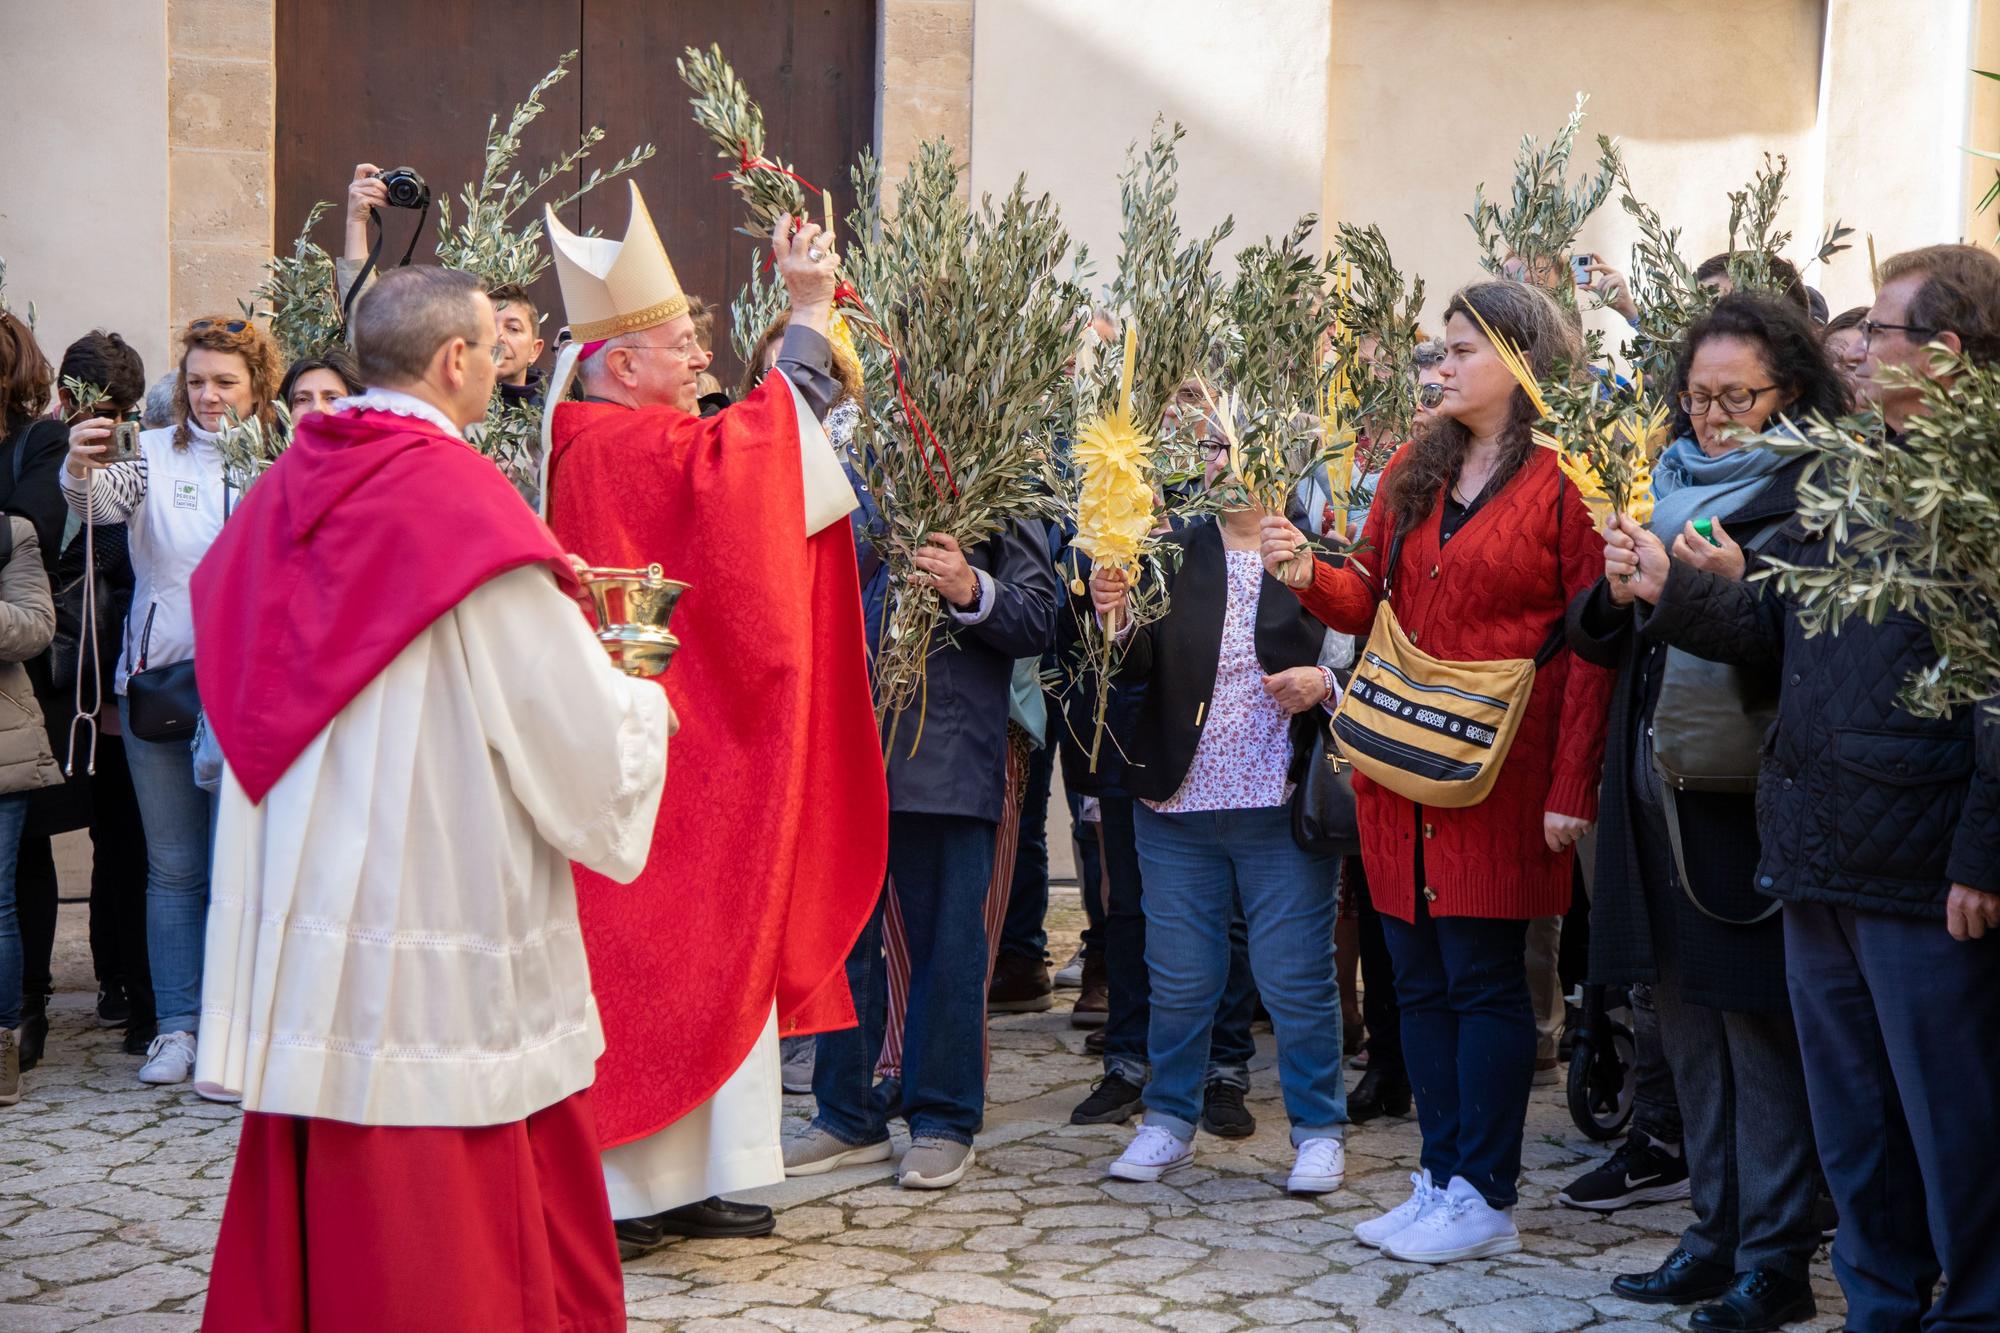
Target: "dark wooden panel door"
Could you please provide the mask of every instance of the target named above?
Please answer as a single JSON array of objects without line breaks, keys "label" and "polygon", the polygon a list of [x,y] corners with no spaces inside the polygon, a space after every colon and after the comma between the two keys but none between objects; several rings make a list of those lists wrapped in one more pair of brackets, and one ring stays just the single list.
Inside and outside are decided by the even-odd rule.
[{"label": "dark wooden panel door", "polygon": [[[718,42],[766,113],[771,145],[808,178],[833,190],[841,217],[853,206],[849,167],[874,138],[876,0],[305,0],[279,0],[276,16],[277,244],[286,251],[314,201],[334,203],[315,239],[338,255],[346,186],[356,162],[414,166],[462,217],[458,193],[480,174],[488,116],[505,115],[566,50],[581,50],[572,74],[546,96],[547,110],[527,132],[517,166],[530,174],[574,144],[584,126],[602,124],[607,135],[586,165],[608,165],[637,144],[652,141],[659,152],[635,174],[685,287],[719,307],[717,376],[732,386],[739,368],[726,348],[727,308],[761,251],[734,231],[744,213],[726,183],[711,178],[722,165],[693,123],[674,61],[686,46]],[[619,237],[627,226],[627,192],[615,183],[562,210],[565,223]],[[384,253],[393,262],[409,239],[416,214],[390,211]],[[563,317],[552,268],[537,286],[550,342]]]},{"label": "dark wooden panel door", "polygon": [[[746,215],[727,182],[711,179],[724,165],[690,116],[687,91],[673,63],[686,47],[718,43],[765,114],[769,146],[807,179],[833,191],[840,219],[854,206],[849,168],[873,140],[877,0],[706,0],[700,3],[635,3],[631,0],[584,0],[584,118],[605,125],[610,143],[652,141],[660,151],[636,176],[684,287],[718,307],[715,374],[731,389],[741,368],[727,348],[728,306],[764,251],[736,231]],[[623,235],[627,211],[625,191],[602,190],[583,200],[582,220],[609,235]]]},{"label": "dark wooden panel door", "polygon": [[[315,239],[336,256],[341,252],[346,187],[358,162],[415,167],[438,196],[450,195],[454,219],[463,219],[462,189],[480,179],[489,116],[505,117],[564,53],[582,46],[582,0],[280,0],[275,15],[276,101],[276,245],[286,253],[314,201],[334,204],[316,229]],[[580,108],[582,73],[575,62],[569,76],[544,95],[545,112],[528,128],[516,166],[529,176],[576,144],[583,123]],[[400,258],[417,220],[417,213],[385,209],[384,263]],[[536,288],[547,312],[546,337],[560,324],[560,302],[551,271]],[[415,259],[429,262],[438,224],[435,203]],[[629,145],[605,145],[613,160]],[[574,224],[578,212],[572,204],[564,218]],[[560,193],[575,189],[573,172]]]}]

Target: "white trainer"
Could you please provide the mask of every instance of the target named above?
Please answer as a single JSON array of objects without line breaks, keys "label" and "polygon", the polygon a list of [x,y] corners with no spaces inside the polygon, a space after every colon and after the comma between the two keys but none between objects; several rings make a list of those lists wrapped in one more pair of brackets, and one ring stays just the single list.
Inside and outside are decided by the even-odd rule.
[{"label": "white trainer", "polygon": [[1295,1194],[1322,1194],[1338,1190],[1344,1182],[1344,1143],[1334,1138],[1312,1138],[1299,1145],[1287,1186],[1288,1191]]},{"label": "white trainer", "polygon": [[1425,1170],[1411,1175],[1413,1191],[1409,1199],[1384,1215],[1356,1225],[1353,1233],[1358,1243],[1370,1248],[1381,1248],[1383,1243],[1425,1216],[1443,1194],[1434,1186],[1429,1172]]},{"label": "white trainer", "polygon": [[1167,1173],[1190,1165],[1194,1156],[1192,1143],[1182,1141],[1164,1126],[1143,1123],[1124,1153],[1108,1167],[1108,1174],[1114,1178],[1142,1182],[1157,1182]]},{"label": "white trainer", "polygon": [[1436,1204],[1421,1219],[1382,1243],[1382,1254],[1402,1261],[1438,1264],[1501,1255],[1521,1250],[1520,1238],[1509,1210],[1494,1209],[1463,1177],[1454,1177]]},{"label": "white trainer", "polygon": [[138,1072],[139,1082],[154,1085],[167,1085],[185,1082],[190,1078],[195,1061],[196,1039],[192,1032],[174,1031],[159,1034],[150,1044],[147,1051],[147,1059]]},{"label": "white trainer", "polygon": [[1080,946],[1067,962],[1053,974],[1052,982],[1055,989],[1081,989],[1084,958],[1084,951]]}]

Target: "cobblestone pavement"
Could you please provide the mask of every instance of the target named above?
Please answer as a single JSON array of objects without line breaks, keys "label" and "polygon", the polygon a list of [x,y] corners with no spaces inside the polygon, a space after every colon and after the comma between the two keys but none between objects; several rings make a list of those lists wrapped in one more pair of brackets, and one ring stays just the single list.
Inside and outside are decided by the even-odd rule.
[{"label": "cobblestone pavement", "polygon": [[[780,1208],[778,1234],[758,1241],[680,1242],[626,1267],[632,1330],[840,1333],[853,1329],[1218,1333],[1250,1328],[1457,1333],[1687,1327],[1687,1313],[1623,1302],[1606,1294],[1611,1273],[1652,1267],[1669,1252],[1686,1217],[1683,1205],[1652,1206],[1603,1217],[1556,1207],[1552,1196],[1602,1149],[1573,1130],[1554,1089],[1538,1089],[1528,1126],[1521,1222],[1523,1253],[1435,1270],[1385,1259],[1353,1242],[1351,1224],[1404,1198],[1418,1147],[1414,1120],[1379,1121],[1351,1132],[1346,1189],[1319,1200],[1288,1197],[1281,1186],[1291,1158],[1266,1035],[1250,1101],[1261,1129],[1235,1144],[1201,1135],[1196,1164],[1169,1184],[1116,1183],[1103,1175],[1129,1131],[1066,1123],[1095,1072],[1059,992],[1057,1012],[995,1019],[990,1107],[976,1167],[956,1190],[933,1193],[896,1190],[886,1163],[784,1184],[761,1195]],[[0,1114],[0,1332],[87,1329],[156,1333],[195,1330],[235,1147],[238,1113],[179,1091],[142,1088],[113,1034],[92,1027],[80,907],[65,907],[50,1061],[29,1075],[23,1103]],[[1807,1328],[1838,1328],[1843,1306],[1822,1254],[1814,1270],[1822,1315]],[[1054,917],[1064,957],[1080,918],[1072,895]],[[788,1098],[788,1117],[804,1118],[810,1099]]]}]

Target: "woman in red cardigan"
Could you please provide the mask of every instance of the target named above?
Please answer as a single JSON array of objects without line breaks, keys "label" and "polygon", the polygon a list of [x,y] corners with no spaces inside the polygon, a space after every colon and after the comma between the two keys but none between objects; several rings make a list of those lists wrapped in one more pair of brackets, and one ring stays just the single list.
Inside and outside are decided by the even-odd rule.
[{"label": "woman in red cardigan", "polygon": [[[1426,808],[1355,775],[1366,874],[1393,959],[1405,1050],[1423,1134],[1422,1167],[1410,1199],[1384,1216],[1356,1226],[1357,1239],[1399,1259],[1437,1263],[1512,1252],[1521,1245],[1511,1217],[1538,1036],[1523,962],[1527,923],[1569,908],[1574,844],[1594,820],[1613,673],[1580,662],[1566,648],[1536,673],[1529,704],[1493,789],[1481,804],[1461,809]],[[1480,319],[1520,349],[1538,376],[1579,353],[1575,321],[1539,288],[1496,280],[1461,289],[1446,310],[1446,359],[1434,374],[1445,386],[1436,421],[1391,461],[1363,530],[1364,551],[1354,562],[1297,561],[1303,538],[1282,517],[1263,520],[1264,559],[1316,617],[1339,632],[1367,633],[1381,597],[1380,561],[1399,529],[1407,533],[1393,580],[1393,611],[1413,643],[1432,656],[1459,661],[1532,658],[1563,626],[1566,605],[1601,574],[1603,542],[1575,487],[1563,478],[1553,453],[1531,442],[1535,411],[1481,328]]]}]

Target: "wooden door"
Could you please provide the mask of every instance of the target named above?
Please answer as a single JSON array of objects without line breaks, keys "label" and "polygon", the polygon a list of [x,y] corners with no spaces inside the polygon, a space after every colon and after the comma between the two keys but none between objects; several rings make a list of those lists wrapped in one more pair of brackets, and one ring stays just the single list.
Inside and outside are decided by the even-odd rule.
[{"label": "wooden door", "polygon": [[[565,51],[580,50],[570,75],[544,98],[548,110],[529,128],[517,166],[529,174],[574,144],[585,126],[601,124],[608,132],[588,164],[608,165],[638,143],[652,141],[658,153],[635,174],[685,288],[718,306],[718,377],[732,388],[740,368],[727,350],[728,305],[748,274],[757,247],[734,231],[745,215],[726,183],[712,178],[723,164],[693,124],[674,62],[684,48],[718,42],[765,111],[771,147],[807,178],[834,191],[841,217],[853,206],[849,167],[874,138],[876,0],[342,0],[279,0],[276,15],[276,245],[285,253],[315,200],[333,204],[314,235],[331,253],[340,253],[345,190],[356,162],[414,166],[461,217],[460,191],[479,176],[489,115],[505,116]],[[622,236],[627,220],[626,192],[604,187],[562,211],[565,224]],[[549,341],[563,320],[552,269],[537,285]],[[389,214],[384,259],[397,258],[410,237],[416,214]],[[418,260],[429,258],[429,243],[419,242]]]}]

